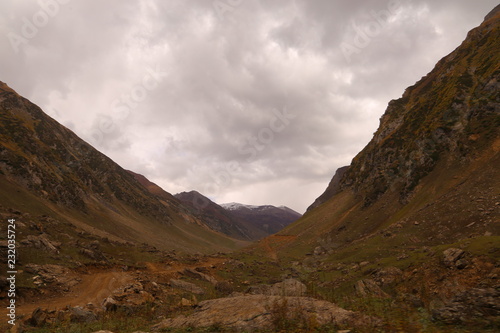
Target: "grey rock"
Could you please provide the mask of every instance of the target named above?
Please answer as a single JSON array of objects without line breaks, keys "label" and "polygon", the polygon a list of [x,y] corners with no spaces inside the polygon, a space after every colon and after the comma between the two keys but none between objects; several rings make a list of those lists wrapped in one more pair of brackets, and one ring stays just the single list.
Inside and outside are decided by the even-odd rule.
[{"label": "grey rock", "polygon": [[30,319],[28,320],[29,324],[35,327],[39,327],[44,325],[47,321],[48,317],[46,310],[42,310],[41,308],[36,308],[33,312]]},{"label": "grey rock", "polygon": [[245,293],[255,295],[280,296],[294,296],[299,297],[305,295],[307,291],[307,287],[301,282],[295,279],[288,279],[281,282],[277,283],[273,285],[258,285],[249,287]]},{"label": "grey rock", "polygon": [[180,289],[191,293],[201,295],[205,294],[205,290],[202,288],[192,283],[176,279],[171,279],[170,281],[170,285],[174,288]]},{"label": "grey rock", "polygon": [[97,318],[96,314],[91,311],[85,309],[81,307],[75,307],[70,309],[70,319],[72,322],[85,323],[90,323],[96,321],[97,321],[98,318]]},{"label": "grey rock", "polygon": [[433,311],[433,319],[449,324],[483,324],[487,325],[491,323],[500,321],[500,290],[492,288],[487,288],[483,289],[477,288],[473,288],[460,294],[455,297],[443,307]]},{"label": "grey rock", "polygon": [[170,328],[207,327],[218,325],[227,328],[245,331],[263,329],[273,329],[273,323],[277,320],[276,316],[285,316],[289,319],[296,319],[296,315],[305,320],[314,320],[318,325],[335,324],[349,325],[356,327],[366,325],[373,325],[379,321],[372,318],[350,311],[341,308],[330,302],[303,297],[291,297],[256,295],[243,296],[210,300],[201,302],[193,314],[164,320],[160,324],[153,326],[153,331],[159,331]]},{"label": "grey rock", "polygon": [[465,253],[463,250],[455,248],[450,248],[444,251],[443,250],[444,259],[443,257],[443,262],[445,266],[450,268],[455,266],[456,262],[463,257]]},{"label": "grey rock", "polygon": [[183,272],[183,274],[192,278],[193,278],[210,282],[211,284],[215,286],[216,285],[218,281],[213,277],[195,270],[190,268],[186,268]]},{"label": "grey rock", "polygon": [[374,280],[370,279],[365,279],[358,281],[355,285],[355,289],[358,295],[365,297],[372,296],[382,298],[390,298],[390,296],[381,289]]}]

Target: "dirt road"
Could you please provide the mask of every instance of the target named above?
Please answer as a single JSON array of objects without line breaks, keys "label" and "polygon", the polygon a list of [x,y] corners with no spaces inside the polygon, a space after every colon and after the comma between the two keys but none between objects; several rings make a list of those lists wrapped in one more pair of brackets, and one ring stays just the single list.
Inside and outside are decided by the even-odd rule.
[{"label": "dirt road", "polygon": [[[67,306],[84,306],[89,303],[96,305],[101,304],[104,299],[112,295],[114,290],[127,286],[135,281],[134,273],[130,272],[114,270],[115,271],[103,271],[81,276],[82,282],[75,286],[69,293],[53,298],[35,300],[30,303],[26,303],[19,306],[17,314],[22,314],[29,315],[38,307],[51,310],[61,309]],[[225,260],[224,258],[214,258],[208,257],[199,263],[187,264],[180,262],[173,262],[169,264],[148,262],[144,264],[146,274],[151,274],[152,277],[169,275],[173,276],[187,268],[206,267],[222,264]]]}]

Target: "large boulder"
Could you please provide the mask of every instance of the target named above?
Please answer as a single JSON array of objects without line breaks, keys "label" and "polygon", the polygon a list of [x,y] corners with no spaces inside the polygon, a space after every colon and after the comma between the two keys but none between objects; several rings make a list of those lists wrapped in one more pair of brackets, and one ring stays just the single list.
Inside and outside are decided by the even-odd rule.
[{"label": "large boulder", "polygon": [[372,326],[377,323],[377,320],[341,308],[330,302],[304,297],[291,297],[256,295],[241,296],[217,299],[200,302],[194,313],[189,316],[180,316],[165,320],[153,327],[154,332],[172,328],[203,327],[208,327],[216,325],[241,331],[256,330],[271,330],[276,329],[276,323],[285,320],[293,321],[299,325],[311,325],[320,326],[330,324],[352,327],[365,326]]}]

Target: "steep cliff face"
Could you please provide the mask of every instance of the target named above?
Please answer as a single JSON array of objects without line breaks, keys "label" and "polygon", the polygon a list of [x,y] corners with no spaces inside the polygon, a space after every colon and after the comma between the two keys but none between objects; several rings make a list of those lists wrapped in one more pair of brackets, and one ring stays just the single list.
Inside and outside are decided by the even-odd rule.
[{"label": "steep cliff face", "polygon": [[[164,199],[152,193],[130,174],[110,159],[82,140],[71,131],[58,123],[47,115],[37,106],[20,96],[5,84],[0,82],[0,179],[4,184],[0,196],[7,207],[23,210],[35,201],[52,209],[54,213],[64,214],[87,226],[127,240],[143,242],[166,248],[202,249],[205,244],[207,250],[229,246],[233,242],[224,236],[205,228],[200,221],[186,210],[176,206],[174,198],[166,194]],[[27,202],[7,193],[6,186],[16,188],[15,193],[26,191],[33,197]],[[205,240],[200,243],[198,237]]]},{"label": "steep cliff face", "polygon": [[[266,239],[255,246],[256,251],[271,253],[273,257],[299,257],[305,253],[320,255],[312,263],[325,258],[324,266],[334,263],[339,267],[364,263],[375,269],[391,263],[405,269],[436,261],[425,253],[435,253],[458,244],[470,254],[491,260],[498,257],[497,245],[500,234],[500,168],[500,42],[500,13],[497,9],[488,16],[481,26],[471,31],[461,46],[440,61],[431,72],[414,85],[408,88],[400,99],[391,101],[371,142],[354,158],[350,167],[339,171],[324,194],[319,198],[302,218],[280,232],[272,239]],[[422,297],[447,299],[435,285],[435,295],[422,291]],[[464,278],[468,285],[461,284],[455,290],[468,288],[476,283]],[[340,277],[339,281],[347,282],[355,277]],[[489,286],[491,281],[485,279],[484,284]]]},{"label": "steep cliff face", "polygon": [[356,156],[341,183],[342,189],[352,188],[364,199],[365,205],[369,205],[388,190],[399,191],[401,203],[407,202],[422,178],[434,169],[439,160],[451,159],[457,163],[468,163],[487,145],[491,144],[497,137],[500,124],[499,113],[500,83],[499,15],[497,11],[493,11],[481,26],[471,31],[461,46],[440,61],[432,71],[413,86],[408,88],[400,99],[391,101],[380,121],[380,126],[372,140],[363,151]]},{"label": "steep cliff face", "polygon": [[310,211],[315,208],[326,202],[341,190],[340,184],[342,179],[344,175],[348,170],[350,166],[344,166],[346,167],[339,168],[332,179],[324,193],[319,197],[315,201],[312,205],[307,208],[307,211]]}]

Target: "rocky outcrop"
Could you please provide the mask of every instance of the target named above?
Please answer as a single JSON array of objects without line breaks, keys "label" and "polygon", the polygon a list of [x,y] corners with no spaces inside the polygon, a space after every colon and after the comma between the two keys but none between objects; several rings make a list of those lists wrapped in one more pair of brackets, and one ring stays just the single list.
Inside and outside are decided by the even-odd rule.
[{"label": "rocky outcrop", "polygon": [[348,170],[350,166],[345,166],[338,169],[337,170],[334,176],[330,182],[327,188],[323,194],[315,200],[313,204],[307,208],[307,212],[319,206],[327,201],[340,191],[341,187],[340,188],[340,183],[344,175]]},{"label": "rocky outcrop", "polygon": [[489,288],[485,289],[479,288],[474,288],[458,295],[450,302],[442,308],[433,311],[433,319],[449,324],[481,324],[481,326],[490,323],[500,323],[500,288]]},{"label": "rocky outcrop", "polygon": [[28,247],[32,247],[36,249],[40,249],[45,250],[51,253],[59,254],[59,249],[61,245],[61,243],[49,240],[49,236],[46,234],[42,234],[38,236],[30,235],[21,241],[21,244]]},{"label": "rocky outcrop", "polygon": [[63,266],[50,264],[46,265],[26,264],[25,269],[26,273],[34,274],[33,278],[33,283],[38,286],[48,286],[60,288],[65,291],[78,284],[81,280],[76,273]]},{"label": "rocky outcrop", "polygon": [[454,267],[459,268],[463,268],[466,266],[466,262],[462,258],[464,257],[465,253],[463,250],[455,248],[450,248],[442,252],[444,256],[443,259],[443,263],[446,267],[450,268]]},{"label": "rocky outcrop", "polygon": [[356,327],[375,324],[376,320],[341,308],[330,302],[303,297],[289,297],[254,295],[241,296],[217,299],[200,302],[194,313],[188,317],[184,316],[168,319],[153,327],[154,332],[170,328],[207,327],[216,325],[227,328],[245,331],[260,329],[273,329],[280,320],[298,321],[298,326],[313,322],[318,326],[330,324],[351,327]]},{"label": "rocky outcrop", "polygon": [[408,88],[401,98],[390,102],[386,111],[380,120],[380,125],[372,140],[353,160],[349,169],[341,180],[340,187],[344,189],[351,189],[363,198],[365,206],[373,204],[380,196],[389,191],[398,192],[401,204],[407,203],[420,181],[434,169],[439,161],[449,160],[458,163],[466,163],[472,159],[474,154],[495,141],[498,137],[498,124],[500,89],[500,72],[498,68],[498,60],[494,54],[498,52],[498,22],[500,18],[496,8],[481,26],[471,31],[461,46],[438,62],[434,69],[413,86]]}]

